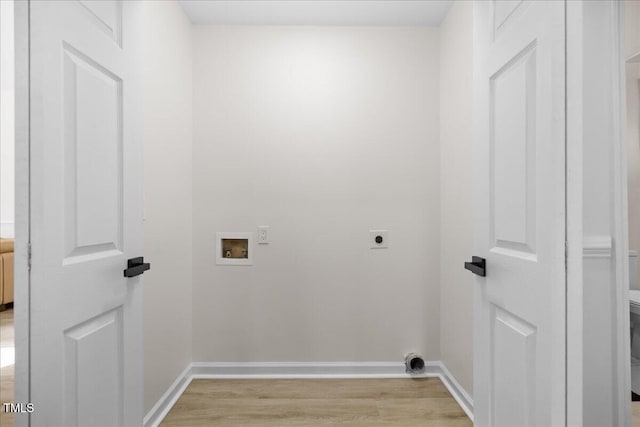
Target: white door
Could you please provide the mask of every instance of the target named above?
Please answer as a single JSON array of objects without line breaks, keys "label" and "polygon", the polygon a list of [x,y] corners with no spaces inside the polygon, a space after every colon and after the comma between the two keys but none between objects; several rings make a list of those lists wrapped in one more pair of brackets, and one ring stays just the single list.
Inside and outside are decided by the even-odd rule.
[{"label": "white door", "polygon": [[123,274],[128,259],[142,256],[142,143],[138,70],[139,6],[136,2],[107,0],[95,1],[32,1],[30,5],[30,60],[31,208],[30,221],[32,254],[30,278],[30,400],[34,405],[31,426],[136,426],[142,424],[142,285],[140,276],[127,278]]},{"label": "white door", "polygon": [[474,284],[474,420],[477,426],[521,427],[526,426],[551,427],[565,424],[565,91],[565,70],[564,1],[560,0],[526,1],[476,1],[475,9],[474,83],[475,87],[474,134],[474,255],[486,259],[486,277],[477,277]]}]

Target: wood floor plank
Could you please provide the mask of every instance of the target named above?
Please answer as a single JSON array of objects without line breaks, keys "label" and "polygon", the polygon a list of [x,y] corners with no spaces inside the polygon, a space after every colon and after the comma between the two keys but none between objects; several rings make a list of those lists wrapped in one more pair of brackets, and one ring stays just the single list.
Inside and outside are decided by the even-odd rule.
[{"label": "wood floor plank", "polygon": [[640,402],[636,401],[631,403],[632,417],[632,427],[640,427]]},{"label": "wood floor plank", "polygon": [[426,420],[446,420],[458,418],[467,418],[455,400],[451,397],[447,398],[434,398],[398,399],[392,398],[379,401],[378,408],[381,418],[388,420],[400,420],[405,418],[408,414]]},{"label": "wood floor plank", "polygon": [[427,378],[418,379],[363,379],[359,380],[327,379],[307,379],[303,381],[296,379],[278,379],[268,380],[242,379],[216,381],[212,384],[212,380],[194,379],[185,394],[195,397],[205,395],[217,398],[284,398],[293,399],[326,398],[351,399],[366,398],[376,399],[391,396],[397,398],[408,397],[412,398],[451,397],[442,382]]},{"label": "wood floor plank", "polygon": [[232,380],[193,380],[160,426],[166,427],[215,425],[221,427],[232,426],[255,426],[266,427],[342,425],[352,427],[424,426],[445,427],[469,427],[473,425],[437,377],[418,379],[285,379],[263,380],[250,379]]},{"label": "wood floor plank", "polygon": [[288,425],[298,425],[304,422],[312,421],[318,424],[335,422],[343,419],[353,421],[375,418],[379,415],[375,399],[346,399],[342,400],[314,399],[210,399],[212,401],[195,405],[191,404],[180,404],[176,409],[181,413],[168,418],[168,422],[171,418],[185,425],[191,425],[193,421],[205,416],[209,420],[215,421],[215,425],[228,421],[232,422],[265,424],[273,422],[281,423],[286,419]]}]

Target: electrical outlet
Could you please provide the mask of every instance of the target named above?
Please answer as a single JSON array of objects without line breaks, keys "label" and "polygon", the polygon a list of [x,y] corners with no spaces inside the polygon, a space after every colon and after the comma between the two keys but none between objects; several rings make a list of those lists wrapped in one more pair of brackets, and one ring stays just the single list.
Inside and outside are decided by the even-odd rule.
[{"label": "electrical outlet", "polygon": [[388,230],[370,230],[370,245],[371,249],[379,249],[388,248]]},{"label": "electrical outlet", "polygon": [[269,226],[259,226],[258,229],[258,244],[268,244],[269,242],[269,236],[268,229],[269,231]]}]

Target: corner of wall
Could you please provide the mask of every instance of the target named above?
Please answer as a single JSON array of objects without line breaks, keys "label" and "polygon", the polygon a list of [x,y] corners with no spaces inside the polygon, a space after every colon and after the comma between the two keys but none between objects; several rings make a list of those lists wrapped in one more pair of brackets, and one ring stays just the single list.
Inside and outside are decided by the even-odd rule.
[{"label": "corner of wall", "polygon": [[144,169],[144,232],[145,256],[154,266],[144,279],[144,311],[145,361],[144,366],[145,412],[153,408],[179,375],[192,361],[192,250],[193,230],[192,223],[193,189],[192,174],[193,120],[192,107],[192,51],[191,24],[178,1],[172,0],[159,2],[143,2],[142,36],[144,40],[144,146],[145,150]]},{"label": "corner of wall", "polygon": [[472,314],[472,279],[462,267],[463,260],[471,256],[472,245],[471,186],[470,168],[472,113],[473,21],[473,6],[471,2],[454,2],[440,26],[440,201],[440,333],[441,361],[459,382],[462,389],[471,395],[472,389],[472,347],[473,337]]}]

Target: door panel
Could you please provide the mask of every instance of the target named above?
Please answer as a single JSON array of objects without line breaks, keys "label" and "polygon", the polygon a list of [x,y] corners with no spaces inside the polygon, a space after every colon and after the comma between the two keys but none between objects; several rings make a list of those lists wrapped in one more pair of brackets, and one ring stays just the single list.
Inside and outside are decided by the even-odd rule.
[{"label": "door panel", "polygon": [[533,426],[535,410],[535,386],[536,364],[536,327],[497,306],[493,305],[491,310],[492,316],[491,345],[493,364],[493,371],[491,398],[492,425],[505,427],[522,426]]},{"label": "door panel", "polygon": [[122,208],[123,204],[122,177],[122,125],[123,121],[122,102],[122,79],[85,55],[65,43],[64,50],[64,78],[63,95],[65,112],[64,117],[65,153],[65,236],[66,256],[64,262],[69,263],[122,253]]},{"label": "door panel", "polygon": [[[133,426],[142,424],[142,277],[125,278],[123,274],[128,259],[142,256],[142,124],[140,115],[140,41],[135,32],[139,26],[139,2],[101,1],[30,1],[31,66],[30,83],[31,176],[31,233],[32,261],[30,283],[31,400],[35,408],[30,420],[33,426]],[[128,44],[119,43],[125,37]]]},{"label": "door panel", "polygon": [[123,404],[122,400],[124,379],[123,360],[119,356],[123,347],[123,326],[122,315],[123,307],[121,306],[71,328],[64,332],[65,342],[65,384],[67,408],[66,425],[71,426],[110,425],[116,426],[123,425]]},{"label": "door panel", "polygon": [[122,4],[120,1],[110,0],[93,1],[87,0],[79,0],[79,3],[85,8],[90,19],[92,19],[96,26],[116,42],[118,46],[122,47]]},{"label": "door panel", "polygon": [[491,0],[492,5],[491,5],[493,12],[491,16],[492,20],[493,38],[499,37],[502,32],[508,27],[510,22],[517,20],[517,17],[530,1],[525,2],[524,0]]},{"label": "door panel", "polygon": [[531,44],[512,58],[491,77],[491,128],[490,151],[492,238],[494,251],[513,256],[524,256],[528,258],[535,254],[536,217],[535,192],[536,188],[535,135],[535,93],[536,77],[535,44]]}]

